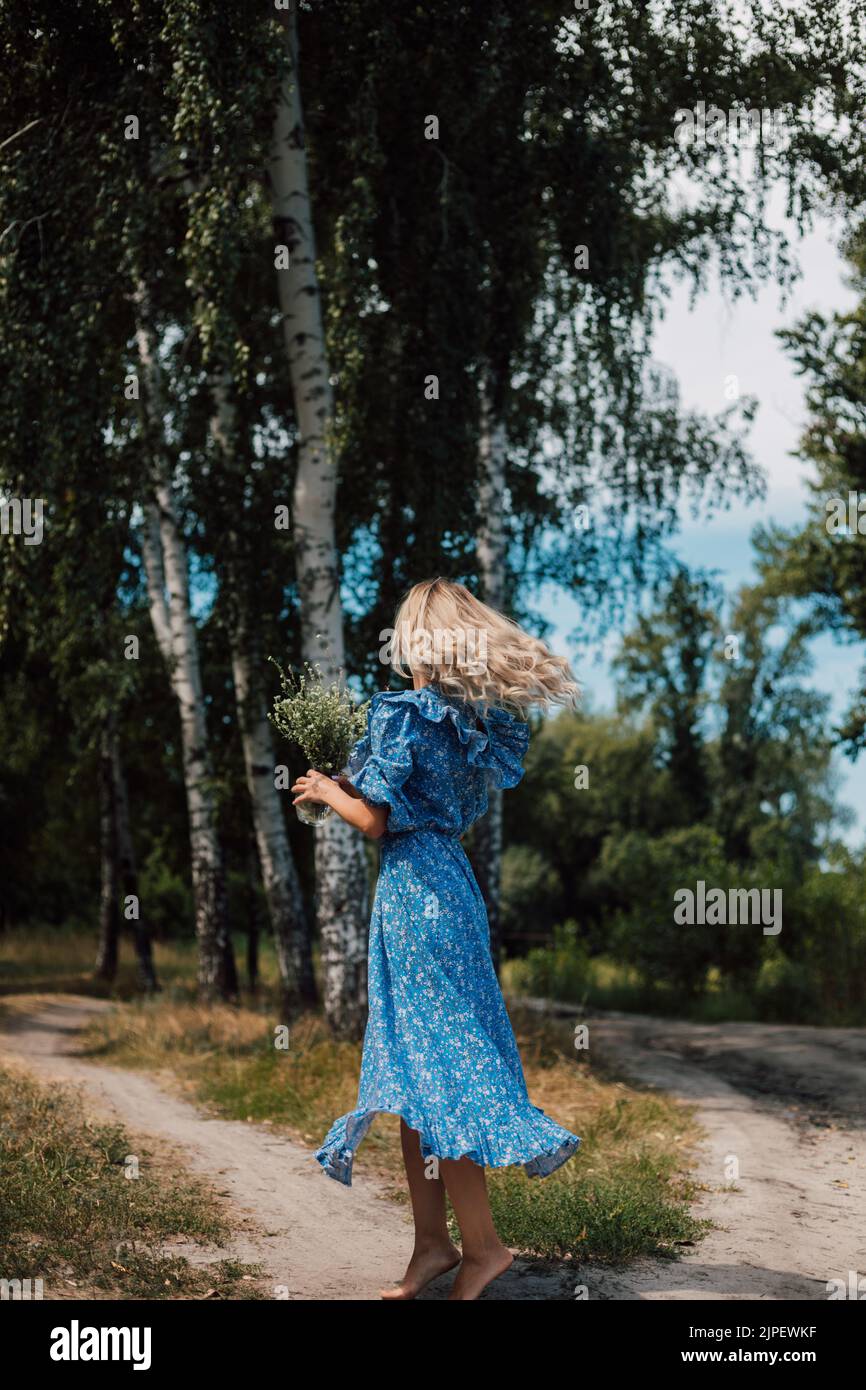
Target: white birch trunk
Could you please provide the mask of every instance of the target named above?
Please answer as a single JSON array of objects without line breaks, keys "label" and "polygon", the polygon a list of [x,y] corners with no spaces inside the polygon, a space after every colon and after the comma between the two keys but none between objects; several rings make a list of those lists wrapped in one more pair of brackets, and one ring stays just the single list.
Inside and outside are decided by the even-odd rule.
[{"label": "white birch trunk", "polygon": [[[504,422],[494,411],[489,379],[485,373],[481,382],[480,405],[478,509],[479,519],[476,547],[482,598],[493,607],[501,609],[505,602],[506,548],[504,516],[507,436]],[[490,928],[491,955],[498,970],[501,957],[500,901],[503,807],[502,789],[490,788],[488,814],[477,824],[473,842],[473,857],[479,884],[486,903]]]},{"label": "white birch trunk", "polygon": [[150,444],[153,479],[152,495],[146,509],[143,551],[151,619],[168,670],[180,717],[184,777],[188,814],[197,942],[199,993],[206,999],[231,997],[237,989],[228,930],[222,860],[218,836],[196,628],[191,613],[186,550],[178,522],[171,482],[171,467],[164,448],[163,436],[166,405],[155,337],[150,318],[146,288],[138,289],[137,345],[146,391],[144,418]]},{"label": "white birch trunk", "polygon": [[[279,96],[269,161],[276,241],[289,248],[290,268],[277,271],[279,301],[299,435],[297,472],[293,498],[293,530],[302,627],[303,659],[318,664],[327,683],[342,678],[345,663],[339,568],[334,525],[338,465],[332,445],[333,395],[325,344],[309,186],[298,65],[297,18],[293,9],[285,19],[289,63]],[[366,1009],[367,889],[366,867],[359,835],[334,815],[316,831],[317,918],[320,931],[325,1013],[334,1031],[347,1037],[360,1034]]]},{"label": "white birch trunk", "polygon": [[293,497],[293,533],[301,604],[302,646],[306,660],[319,662],[326,682],[338,679],[344,666],[342,618],[334,524],[336,497],[336,460],[331,444],[334,404],[325,345],[305,147],[305,138],[298,71],[297,17],[293,9],[286,21],[288,64],[279,96],[269,161],[274,225],[278,244],[288,246],[290,268],[277,271],[279,301],[299,434],[297,471]]}]

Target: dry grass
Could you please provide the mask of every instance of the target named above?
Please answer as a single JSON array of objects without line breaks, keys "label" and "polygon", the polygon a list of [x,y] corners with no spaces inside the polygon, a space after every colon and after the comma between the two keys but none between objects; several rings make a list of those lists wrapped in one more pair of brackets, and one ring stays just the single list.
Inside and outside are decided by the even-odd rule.
[{"label": "dry grass", "polygon": [[[85,1114],[75,1089],[39,1083],[14,1064],[0,1068],[0,1278],[43,1280],[45,1298],[187,1299],[260,1297],[258,1270],[219,1256],[214,1250],[227,1242],[230,1232],[209,1189],[147,1146],[136,1144],[121,1125],[94,1122]],[[194,1265],[178,1251],[178,1242],[205,1247],[214,1255],[205,1268]],[[141,1169],[129,1176],[129,1154],[134,1153]]]}]

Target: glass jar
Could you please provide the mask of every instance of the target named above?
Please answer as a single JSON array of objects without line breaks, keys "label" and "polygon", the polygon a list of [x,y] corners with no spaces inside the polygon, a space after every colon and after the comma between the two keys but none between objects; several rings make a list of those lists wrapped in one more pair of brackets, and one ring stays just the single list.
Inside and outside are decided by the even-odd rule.
[{"label": "glass jar", "polygon": [[[324,823],[333,813],[333,808],[327,803],[315,801],[307,801],[297,804],[295,808],[298,819],[304,824],[315,828]],[[330,774],[332,780],[337,781],[345,773],[339,774]]]}]

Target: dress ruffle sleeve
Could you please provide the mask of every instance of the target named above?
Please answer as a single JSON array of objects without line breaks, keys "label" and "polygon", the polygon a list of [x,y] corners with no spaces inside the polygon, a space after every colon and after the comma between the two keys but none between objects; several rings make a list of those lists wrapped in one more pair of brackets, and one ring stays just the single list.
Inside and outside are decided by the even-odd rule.
[{"label": "dress ruffle sleeve", "polygon": [[465,747],[468,765],[486,770],[490,784],[504,789],[518,785],[524,774],[523,764],[530,738],[529,726],[506,710],[493,707],[482,713],[466,702],[444,698],[431,686],[417,690],[383,693],[373,699],[387,702],[389,709],[414,707],[424,719],[438,724],[447,719],[455,728],[460,744]]},{"label": "dress ruffle sleeve", "polygon": [[415,814],[414,809],[403,788],[413,769],[412,749],[414,717],[410,708],[393,705],[382,700],[381,696],[374,696],[369,714],[367,732],[352,750],[347,768],[350,780],[366,801],[373,805],[388,805],[390,809],[387,828],[390,834],[412,828]]},{"label": "dress ruffle sleeve", "polygon": [[529,726],[505,711],[493,708],[482,718],[487,728],[488,740],[486,748],[481,751],[478,758],[478,764],[486,769],[494,786],[502,788],[511,788],[520,782],[524,774],[523,761],[527,752],[530,736]]}]

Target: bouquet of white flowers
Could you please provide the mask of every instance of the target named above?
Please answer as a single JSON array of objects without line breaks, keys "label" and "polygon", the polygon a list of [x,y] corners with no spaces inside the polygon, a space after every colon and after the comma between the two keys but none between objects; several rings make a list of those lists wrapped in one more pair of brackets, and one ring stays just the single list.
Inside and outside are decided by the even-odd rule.
[{"label": "bouquet of white flowers", "polygon": [[[327,775],[336,776],[344,770],[352,747],[365,732],[369,702],[357,704],[343,684],[325,685],[318,668],[306,663],[300,675],[291,672],[287,675],[275,660],[271,658],[280,675],[282,694],[276,697],[270,720],[281,734],[300,749],[309,767]],[[296,806],[298,817],[306,824],[318,825],[331,814],[331,808],[323,803],[303,802]]]}]

